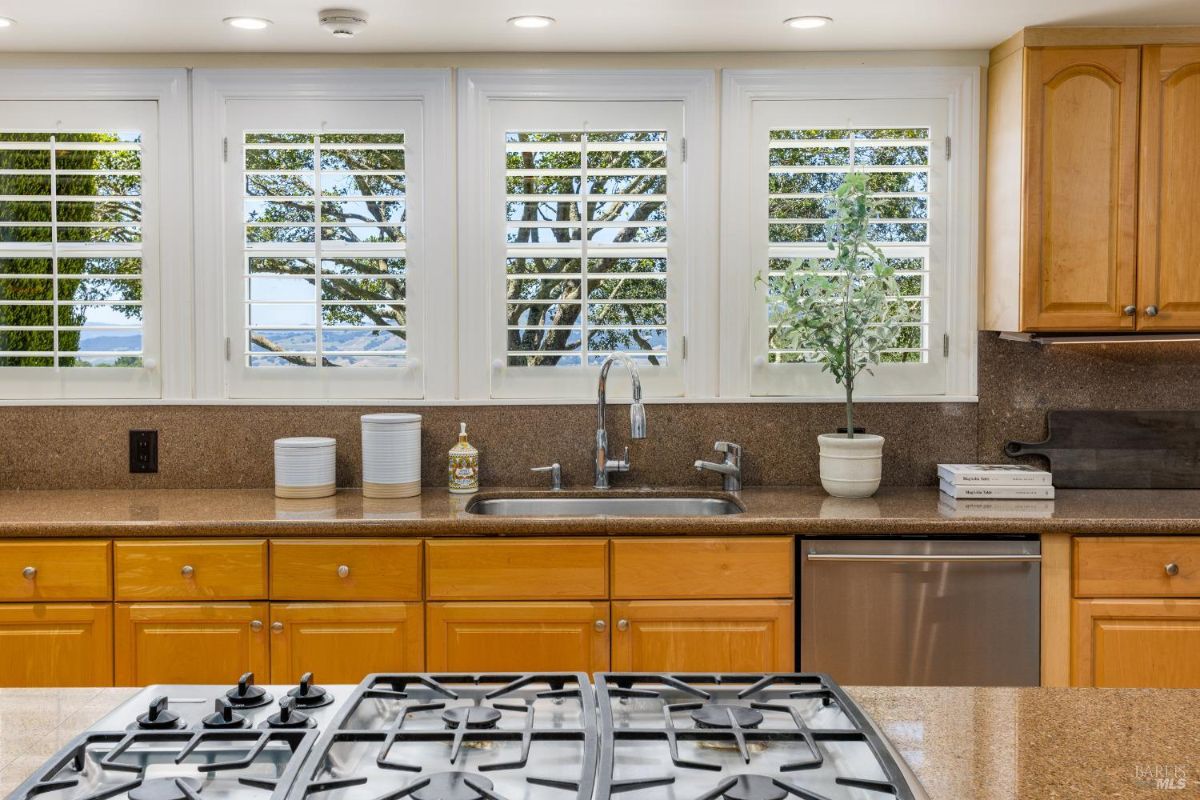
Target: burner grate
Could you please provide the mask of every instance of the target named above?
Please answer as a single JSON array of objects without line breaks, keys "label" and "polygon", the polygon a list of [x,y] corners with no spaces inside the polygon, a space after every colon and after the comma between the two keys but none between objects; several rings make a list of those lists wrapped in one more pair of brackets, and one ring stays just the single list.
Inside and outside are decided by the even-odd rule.
[{"label": "burner grate", "polygon": [[[897,763],[874,728],[850,698],[826,675],[814,673],[755,675],[599,673],[595,678],[600,708],[603,740],[597,792],[597,800],[610,800],[614,795],[675,783],[684,773],[631,780],[617,780],[614,773],[617,745],[623,741],[665,741],[672,765],[680,769],[724,773],[716,785],[693,800],[781,800],[790,795],[806,800],[829,800],[787,775],[821,770],[828,764],[822,743],[857,743],[867,746],[886,779],[877,780],[847,775],[833,777],[834,784],[851,789],[864,789],[907,800],[914,797]],[[729,774],[725,764],[682,757],[681,743],[727,743],[747,766],[754,762],[753,744],[794,743],[801,757],[772,767],[773,775]],[[616,726],[613,705],[631,700],[663,700],[661,726],[640,725]],[[814,728],[807,724],[797,707],[786,700],[812,700],[839,710],[852,726],[845,729]],[[761,712],[770,712],[791,722],[789,726],[768,726]],[[678,727],[677,715],[690,711],[695,727]],[[676,703],[679,695],[695,698]]]},{"label": "burner grate", "polygon": [[[84,776],[91,768],[100,773],[132,774],[131,780],[108,784],[95,791],[64,796],[64,800],[103,800],[128,795],[129,800],[201,800],[202,788],[197,781],[184,777],[150,778],[146,773],[151,764],[150,753],[159,759],[167,756],[174,765],[184,765],[192,758],[197,762],[187,765],[198,774],[230,773],[240,785],[282,795],[295,777],[304,756],[317,739],[316,732],[289,730],[190,730],[89,732],[81,735],[10,795],[11,800],[24,800],[55,793],[65,793],[84,784]],[[257,775],[239,776],[235,774],[262,762],[265,751],[274,741],[286,745],[286,761],[277,779],[267,779]],[[146,748],[145,752],[134,753],[134,747]],[[237,757],[217,759],[217,754]],[[94,760],[94,754],[103,751],[103,756]]]},{"label": "burner grate", "polygon": [[[519,775],[525,784],[574,793],[577,800],[592,800],[597,744],[595,702],[586,676],[572,672],[517,675],[383,674],[369,676],[350,697],[318,744],[288,800],[304,800],[318,794],[374,783],[386,783],[379,775],[341,778],[324,773],[339,769],[335,755],[341,746],[374,745],[372,764],[384,772],[414,773],[411,779],[401,785],[390,784],[372,800],[511,800],[483,773],[532,772]],[[548,776],[538,775],[538,743],[569,742],[579,743],[578,774]],[[485,747],[492,744],[506,744],[517,752],[509,760],[480,763],[468,772],[463,754],[470,747]],[[542,700],[555,704],[573,700],[578,707],[578,725],[542,722],[536,705]],[[374,699],[402,704],[388,724],[370,728],[356,711]],[[415,728],[412,721],[429,712],[443,712],[436,718],[444,723],[442,729]],[[445,772],[427,772],[439,767],[426,745],[438,744]],[[500,727],[502,712],[521,717],[518,727]]]}]

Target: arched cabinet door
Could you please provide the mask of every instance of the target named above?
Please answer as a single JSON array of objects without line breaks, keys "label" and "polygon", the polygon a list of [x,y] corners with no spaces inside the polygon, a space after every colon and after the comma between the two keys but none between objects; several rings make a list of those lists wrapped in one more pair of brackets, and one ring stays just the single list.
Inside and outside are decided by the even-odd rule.
[{"label": "arched cabinet door", "polygon": [[1139,251],[1137,328],[1144,330],[1177,331],[1200,331],[1200,205],[1200,148],[1196,147],[1200,128],[1200,46],[1147,46],[1143,53],[1143,97],[1142,104]]},{"label": "arched cabinet door", "polygon": [[1117,331],[1134,329],[1136,322],[1138,109],[1139,95],[1139,47],[1031,49],[1027,52],[1026,75],[1024,250],[1022,284],[1022,317],[1025,329],[1039,331]]}]

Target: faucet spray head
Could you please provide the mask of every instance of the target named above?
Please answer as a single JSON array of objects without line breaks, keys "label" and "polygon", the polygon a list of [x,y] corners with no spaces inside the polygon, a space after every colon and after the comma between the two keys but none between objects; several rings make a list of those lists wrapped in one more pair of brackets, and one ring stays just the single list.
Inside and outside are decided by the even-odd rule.
[{"label": "faucet spray head", "polygon": [[630,407],[630,426],[631,438],[636,439],[645,439],[647,434],[647,428],[645,407],[642,402],[635,400]]}]

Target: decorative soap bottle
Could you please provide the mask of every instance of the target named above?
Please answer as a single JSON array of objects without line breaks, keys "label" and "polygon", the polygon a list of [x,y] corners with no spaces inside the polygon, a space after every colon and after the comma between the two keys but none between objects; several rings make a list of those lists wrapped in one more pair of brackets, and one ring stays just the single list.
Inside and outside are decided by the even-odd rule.
[{"label": "decorative soap bottle", "polygon": [[464,421],[461,426],[457,444],[449,452],[449,492],[460,494],[469,494],[477,492],[479,488],[479,457],[478,450],[469,443],[467,437],[467,427]]}]

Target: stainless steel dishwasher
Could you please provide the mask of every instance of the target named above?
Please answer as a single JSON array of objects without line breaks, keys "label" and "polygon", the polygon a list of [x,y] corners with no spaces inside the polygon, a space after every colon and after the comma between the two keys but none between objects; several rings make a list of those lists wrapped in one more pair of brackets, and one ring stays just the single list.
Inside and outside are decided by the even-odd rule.
[{"label": "stainless steel dishwasher", "polygon": [[843,685],[1015,686],[1038,685],[1040,677],[1040,542],[1036,540],[987,539],[803,539],[800,544],[800,669],[827,673]]}]

